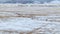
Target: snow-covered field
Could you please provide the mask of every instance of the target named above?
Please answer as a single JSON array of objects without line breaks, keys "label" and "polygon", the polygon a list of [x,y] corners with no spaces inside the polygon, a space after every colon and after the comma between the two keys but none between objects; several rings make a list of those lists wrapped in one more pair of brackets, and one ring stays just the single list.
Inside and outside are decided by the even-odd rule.
[{"label": "snow-covered field", "polygon": [[[45,15],[54,14],[60,14],[60,4],[53,4],[55,5],[51,4],[50,5],[48,4],[0,4],[0,12],[14,12],[18,13],[23,14],[41,14]],[[18,12],[16,12],[16,11],[17,11]],[[44,11],[45,11],[45,12],[44,13]]]},{"label": "snow-covered field", "polygon": [[[31,33],[36,34],[60,34],[60,23],[59,22],[55,22],[45,21],[40,21],[35,19],[29,18],[17,17],[12,17],[10,18],[0,18],[0,34],[33,34]],[[41,17],[40,18],[41,20]]]},{"label": "snow-covered field", "polygon": [[[35,7],[30,7],[30,5],[28,5],[28,7],[26,5],[16,5],[16,4],[9,4],[7,5],[7,4],[0,4],[0,34],[60,34],[60,7],[45,7],[46,5],[37,5],[37,8],[35,4]],[[59,5],[54,5],[54,6],[59,6]],[[53,5],[49,5],[49,6],[53,6]],[[43,6],[42,8],[41,6]],[[33,6],[33,5],[32,5]],[[48,5],[47,6],[48,6]],[[45,12],[44,12],[45,11]],[[28,18],[29,17],[29,18]]]}]

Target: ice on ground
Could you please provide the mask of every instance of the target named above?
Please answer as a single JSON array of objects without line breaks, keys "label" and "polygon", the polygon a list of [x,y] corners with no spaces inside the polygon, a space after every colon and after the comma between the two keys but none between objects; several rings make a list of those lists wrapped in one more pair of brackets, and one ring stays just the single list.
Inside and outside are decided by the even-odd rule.
[{"label": "ice on ground", "polygon": [[30,18],[26,18],[18,17],[14,17],[10,18],[0,18],[0,30],[11,30],[20,31],[27,32],[25,31],[30,31],[36,34],[40,33],[41,34],[41,33],[46,34],[54,34],[55,33],[60,34],[59,31],[60,33],[60,23],[58,22],[50,22],[44,21],[34,20]]}]

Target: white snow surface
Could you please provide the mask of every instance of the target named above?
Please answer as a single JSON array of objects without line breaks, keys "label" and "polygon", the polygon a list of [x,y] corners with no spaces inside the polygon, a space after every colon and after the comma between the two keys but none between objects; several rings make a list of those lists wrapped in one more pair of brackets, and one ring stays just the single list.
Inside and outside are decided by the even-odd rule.
[{"label": "white snow surface", "polygon": [[32,29],[40,26],[40,24],[33,20],[29,18],[1,18],[0,21],[0,30],[10,30],[8,29],[13,30],[17,30],[20,31],[18,30],[23,31],[31,31]]},{"label": "white snow surface", "polygon": [[[49,32],[48,29],[52,29],[52,32],[56,32],[56,33],[60,34],[59,31],[60,33],[60,23],[58,22],[54,22],[42,21],[35,20],[30,18],[25,18],[19,17],[15,18],[17,17],[13,17],[11,18],[0,18],[0,30],[11,30],[22,31],[26,31],[24,32],[29,31],[31,31],[37,28],[42,28],[42,30],[44,30],[48,32]],[[47,33],[46,32],[46,34],[47,34]],[[52,34],[52,33],[51,32],[51,34]]]}]

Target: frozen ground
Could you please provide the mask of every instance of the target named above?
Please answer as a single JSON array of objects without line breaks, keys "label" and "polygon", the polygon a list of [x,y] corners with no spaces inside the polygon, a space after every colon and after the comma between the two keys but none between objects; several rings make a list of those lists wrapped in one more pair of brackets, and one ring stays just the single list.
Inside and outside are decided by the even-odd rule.
[{"label": "frozen ground", "polygon": [[16,17],[12,17],[10,18],[0,18],[0,34],[33,34],[31,33],[36,34],[60,34],[60,23],[59,22],[55,22],[45,21],[41,21],[34,19],[28,18]]}]

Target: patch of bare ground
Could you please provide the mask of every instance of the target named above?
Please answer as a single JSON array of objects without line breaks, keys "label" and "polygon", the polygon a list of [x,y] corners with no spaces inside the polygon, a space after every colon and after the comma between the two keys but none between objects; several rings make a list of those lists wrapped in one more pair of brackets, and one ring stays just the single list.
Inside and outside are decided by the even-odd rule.
[{"label": "patch of bare ground", "polygon": [[47,16],[47,14],[18,14],[15,16],[5,16],[7,15],[3,16],[1,14],[0,18],[4,18],[15,17],[25,17],[30,18],[34,16]]}]

